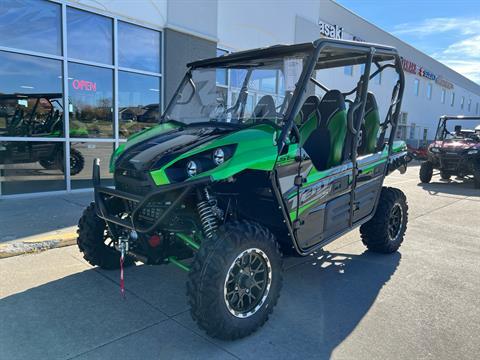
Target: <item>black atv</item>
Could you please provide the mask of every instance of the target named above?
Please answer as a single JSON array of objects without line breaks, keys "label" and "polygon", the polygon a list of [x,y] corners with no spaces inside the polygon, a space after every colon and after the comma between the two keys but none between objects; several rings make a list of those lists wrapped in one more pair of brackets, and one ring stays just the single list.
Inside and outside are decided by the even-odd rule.
[{"label": "black atv", "polygon": [[[88,263],[107,269],[115,269],[139,261],[149,264],[171,263],[188,272],[187,293],[193,319],[211,336],[230,340],[246,336],[258,329],[268,318],[277,302],[282,284],[282,255],[306,256],[359,226],[363,243],[373,252],[394,253],[401,245],[407,225],[407,204],[405,195],[398,189],[383,186],[384,176],[397,169],[405,172],[407,155],[405,142],[394,142],[404,87],[404,77],[400,57],[394,48],[382,45],[326,39],[321,39],[311,43],[257,49],[190,63],[186,74],[157,126],[134,135],[113,154],[109,168],[114,173],[115,190],[101,185],[99,159],[94,162],[93,174],[95,201],[85,211],[79,222],[78,245]],[[344,91],[330,88],[316,79],[317,72],[364,64],[364,71],[355,87]],[[381,121],[375,95],[368,91],[369,80],[383,71],[390,71],[397,76],[391,93],[376,94],[392,100],[385,119]],[[255,85],[267,74],[281,80],[285,92],[275,95],[255,93]],[[230,71],[232,82],[230,101],[217,94],[216,71]]]},{"label": "black atv", "polygon": [[[451,176],[455,176],[465,178],[469,176],[473,176],[474,184],[475,188],[480,188],[480,133],[479,126],[475,129],[463,129],[458,122],[469,121],[474,125],[480,123],[480,117],[466,116],[442,116],[439,121],[436,136],[434,142],[428,146],[428,159],[421,164],[420,173],[420,181],[423,183],[429,183],[432,178],[434,169],[440,170],[440,175],[443,180],[449,180]],[[458,123],[452,127],[452,122]]]}]

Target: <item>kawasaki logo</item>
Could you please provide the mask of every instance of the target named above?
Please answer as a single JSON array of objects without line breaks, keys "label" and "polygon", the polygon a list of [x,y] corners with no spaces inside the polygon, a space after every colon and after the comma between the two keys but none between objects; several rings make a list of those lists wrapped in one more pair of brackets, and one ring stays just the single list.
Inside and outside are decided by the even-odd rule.
[{"label": "kawasaki logo", "polygon": [[334,25],[326,23],[322,21],[319,21],[320,30],[320,34],[327,37],[335,39],[342,39],[343,37],[343,28],[337,25]]}]

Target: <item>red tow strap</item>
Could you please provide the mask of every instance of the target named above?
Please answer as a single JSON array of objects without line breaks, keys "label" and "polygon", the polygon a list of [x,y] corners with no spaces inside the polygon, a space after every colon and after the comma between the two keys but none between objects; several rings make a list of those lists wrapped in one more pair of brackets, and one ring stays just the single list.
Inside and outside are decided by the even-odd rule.
[{"label": "red tow strap", "polygon": [[124,263],[124,255],[122,254],[120,258],[120,289],[123,300],[124,299],[126,298],[125,294],[124,277],[124,271],[123,267]]}]

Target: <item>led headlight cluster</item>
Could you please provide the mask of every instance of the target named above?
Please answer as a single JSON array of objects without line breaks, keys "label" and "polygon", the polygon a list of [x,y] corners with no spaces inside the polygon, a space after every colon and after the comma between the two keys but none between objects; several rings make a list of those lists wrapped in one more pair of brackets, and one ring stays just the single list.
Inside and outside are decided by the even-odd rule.
[{"label": "led headlight cluster", "polygon": [[212,168],[208,162],[208,157],[210,157],[214,165],[218,166],[224,163],[226,156],[224,149],[220,147],[221,148],[217,148],[212,152],[209,153],[212,155],[206,154],[201,154],[204,155],[190,160],[186,163],[186,172],[189,177],[195,176],[201,171],[206,171]]},{"label": "led headlight cluster", "polygon": [[467,154],[470,155],[474,155],[479,153],[479,150],[477,149],[472,149],[468,150]]},{"label": "led headlight cluster", "polygon": [[436,147],[432,147],[431,149],[430,147],[430,151],[435,153],[439,153],[440,151],[440,149]]},{"label": "led headlight cluster", "polygon": [[236,147],[236,144],[219,147],[198,153],[185,159],[180,160],[169,167],[165,170],[169,179],[174,182],[183,181],[188,178],[193,177],[205,172],[213,169],[223,164],[232,157]]}]

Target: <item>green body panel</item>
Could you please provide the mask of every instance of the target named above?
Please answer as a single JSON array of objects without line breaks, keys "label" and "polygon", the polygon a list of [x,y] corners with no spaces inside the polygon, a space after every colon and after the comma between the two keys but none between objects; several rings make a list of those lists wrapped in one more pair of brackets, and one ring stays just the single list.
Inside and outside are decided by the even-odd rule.
[{"label": "green body panel", "polygon": [[405,141],[401,140],[397,140],[392,143],[393,153],[397,153],[399,152],[406,151],[407,150],[407,146]]},{"label": "green body panel", "polygon": [[372,153],[375,151],[377,143],[377,137],[380,126],[380,118],[378,110],[371,110],[365,118],[365,130],[366,134],[365,139],[366,142],[365,147],[365,153]]},{"label": "green body panel", "polygon": [[195,179],[206,176],[211,176],[213,180],[221,180],[226,179],[244,170],[258,170],[269,171],[273,170],[277,157],[276,137],[278,136],[277,131],[271,126],[262,124],[237,131],[203,144],[190,151],[184,153],[161,168],[150,173],[156,185],[164,185],[170,183],[164,171],[178,161],[192,156],[198,153],[223,146],[235,144],[237,145],[233,156],[222,164],[208,171],[203,172],[189,179]]},{"label": "green body panel", "polygon": [[330,120],[327,126],[330,134],[330,154],[327,166],[330,167],[338,165],[341,163],[342,159],[344,145],[347,129],[347,113],[345,109],[336,113]]}]

